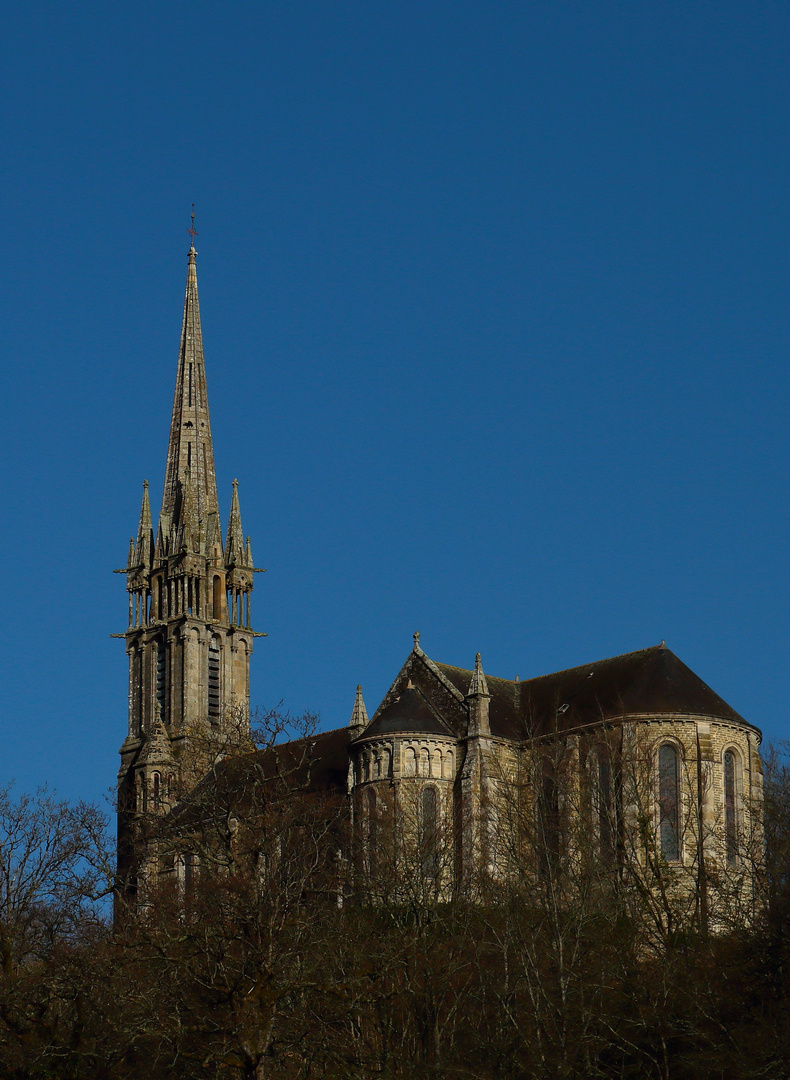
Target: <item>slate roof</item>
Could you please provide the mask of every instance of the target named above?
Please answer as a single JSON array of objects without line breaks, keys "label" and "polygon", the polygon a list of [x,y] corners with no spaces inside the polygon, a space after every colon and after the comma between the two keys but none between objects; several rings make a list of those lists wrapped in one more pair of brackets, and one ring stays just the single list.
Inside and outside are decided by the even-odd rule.
[{"label": "slate roof", "polygon": [[375,720],[365,728],[362,737],[395,733],[410,733],[437,734],[445,736],[454,736],[454,732],[441,719],[417,687],[411,686],[405,689],[397,699],[381,710]]},{"label": "slate roof", "polygon": [[184,824],[199,821],[206,808],[231,804],[240,810],[256,800],[256,790],[262,784],[273,798],[295,792],[346,792],[349,761],[348,748],[351,736],[348,728],[344,727],[224,759],[217,764],[187,797],[170,812],[169,819]]},{"label": "slate roof", "polygon": [[[657,646],[519,682],[486,676],[490,700],[490,719],[492,735],[518,739],[570,729],[625,715],[689,714],[713,717],[740,724],[748,723],[663,644]],[[353,733],[345,727],[222,761],[198,786],[186,802],[173,810],[171,817],[185,819],[199,812],[200,805],[225,793],[238,795],[248,783],[285,776],[288,790],[346,792],[350,745]],[[445,723],[417,685],[409,685],[379,713],[358,738],[389,734],[423,734],[454,735],[450,727]],[[463,696],[467,695],[473,671],[434,662],[434,666]]]},{"label": "slate roof", "polygon": [[[519,682],[486,676],[491,695],[490,718],[492,734],[513,738],[544,734],[554,730],[575,727],[626,714],[687,714],[709,716],[743,724],[748,723],[669,649],[661,645]],[[472,671],[437,663],[438,670],[462,693],[466,694],[472,675]]]}]

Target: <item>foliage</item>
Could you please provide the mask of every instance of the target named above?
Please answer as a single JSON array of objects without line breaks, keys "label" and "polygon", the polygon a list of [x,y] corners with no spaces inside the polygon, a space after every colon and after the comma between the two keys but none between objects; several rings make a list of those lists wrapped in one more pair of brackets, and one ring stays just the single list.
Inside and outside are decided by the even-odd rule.
[{"label": "foliage", "polygon": [[[681,933],[655,933],[667,920],[637,882],[587,860],[547,861],[539,875],[489,875],[469,900],[436,884],[452,861],[448,838],[432,832],[425,844],[405,845],[387,831],[389,807],[378,806],[375,890],[367,854],[347,860],[346,807],[310,788],[311,730],[276,758],[280,721],[273,719],[263,757],[244,750],[244,783],[188,822],[188,834],[204,870],[188,886],[175,874],[155,887],[145,912],[111,929],[96,916],[106,865],[100,815],[86,807],[71,808],[45,795],[14,801],[7,789],[0,800],[4,961],[0,975],[0,1069],[9,1077],[101,1080],[241,1078],[386,1080],[607,1077],[689,1080],[708,1077],[778,1080],[790,1072],[790,772],[781,752],[766,756],[765,859],[758,869],[763,896],[753,915],[710,932],[694,917]],[[529,816],[533,827],[545,827],[546,817]],[[551,829],[567,827],[560,813]]]}]

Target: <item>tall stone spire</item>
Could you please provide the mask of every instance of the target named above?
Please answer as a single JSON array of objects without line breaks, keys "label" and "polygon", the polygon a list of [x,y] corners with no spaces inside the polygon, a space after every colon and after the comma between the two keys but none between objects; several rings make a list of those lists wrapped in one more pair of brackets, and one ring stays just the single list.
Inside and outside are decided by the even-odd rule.
[{"label": "tall stone spire", "polygon": [[194,508],[198,521],[207,525],[213,514],[219,523],[219,515],[199,307],[196,267],[196,252],[193,243],[188,254],[188,266],[180,346],[160,521],[164,534],[169,534],[173,525],[181,515],[181,503],[187,472],[191,480]]},{"label": "tall stone spire", "polygon": [[190,245],[185,300],[162,505],[154,544],[148,489],[145,483],[136,542],[132,539],[126,570],[128,626],[125,636],[129,663],[128,734],[122,745],[118,785],[118,855],[119,893],[132,903],[144,903],[146,883],[157,879],[159,863],[156,848],[138,829],[138,815],[146,809],[166,813],[174,792],[185,792],[202,777],[207,766],[201,746],[223,747],[243,734],[249,718],[249,665],[254,640],[250,609],[254,570],[249,540],[245,545],[235,481],[227,543],[224,553],[220,525],[198,301],[195,244]]}]

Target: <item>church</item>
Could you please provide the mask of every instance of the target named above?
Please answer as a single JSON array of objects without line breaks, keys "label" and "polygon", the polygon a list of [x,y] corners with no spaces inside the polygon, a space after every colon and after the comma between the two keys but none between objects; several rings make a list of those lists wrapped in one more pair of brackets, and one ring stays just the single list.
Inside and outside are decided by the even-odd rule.
[{"label": "church", "polygon": [[[479,653],[469,666],[448,665],[428,657],[416,633],[412,647],[384,698],[370,716],[358,685],[348,726],[285,745],[288,754],[300,756],[310,789],[335,798],[347,826],[337,840],[338,896],[381,874],[387,849],[398,890],[415,877],[430,883],[437,899],[520,877],[538,884],[562,867],[596,866],[621,880],[625,872],[643,888],[675,891],[688,905],[714,904],[716,894],[748,908],[761,847],[760,816],[762,785],[759,732],[674,655],[664,643],[522,681],[486,675]],[[255,572],[250,539],[243,534],[237,481],[233,482],[226,528],[223,534],[216,483],[193,242],[188,253],[186,289],[161,510],[155,527],[145,481],[137,535],[130,542],[127,565],[129,713],[118,778],[118,897],[139,905],[165,877],[185,885],[199,869],[198,849],[183,841],[187,806],[241,775],[240,767],[271,760],[278,747],[254,751],[249,742],[249,669],[255,637],[250,609]],[[166,833],[180,841],[162,845]]]}]

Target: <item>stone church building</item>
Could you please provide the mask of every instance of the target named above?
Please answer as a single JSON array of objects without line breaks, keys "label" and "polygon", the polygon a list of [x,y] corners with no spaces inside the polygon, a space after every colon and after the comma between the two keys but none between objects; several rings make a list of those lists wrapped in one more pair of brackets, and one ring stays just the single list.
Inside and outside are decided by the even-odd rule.
[{"label": "stone church building", "polygon": [[[479,655],[468,668],[431,660],[415,633],[413,647],[382,702],[369,717],[358,686],[347,728],[314,734],[308,741],[312,785],[333,793],[345,807],[357,858],[343,853],[353,872],[371,873],[374,862],[359,855],[384,845],[382,826],[419,852],[413,861],[398,855],[397,873],[439,879],[439,895],[471,885],[481,875],[496,882],[527,868],[537,879],[557,862],[594,858],[611,867],[654,865],[671,872],[684,889],[700,879],[731,882],[739,896],[752,893],[750,883],[758,850],[761,795],[760,734],[663,644],[522,681],[487,676]],[[187,878],[194,870],[190,855],[162,858],[160,847],[139,824],[145,820],[172,821],[185,803],[227,764],[249,717],[249,666],[256,634],[250,621],[254,568],[249,537],[243,534],[237,482],[233,482],[227,526],[223,534],[216,484],[197,284],[195,245],[189,249],[185,301],[161,510],[155,528],[145,482],[136,539],[131,540],[127,564],[129,701],[128,733],[120,749],[118,847],[119,892],[133,902],[163,873]],[[450,858],[439,859],[439,837]]]}]

